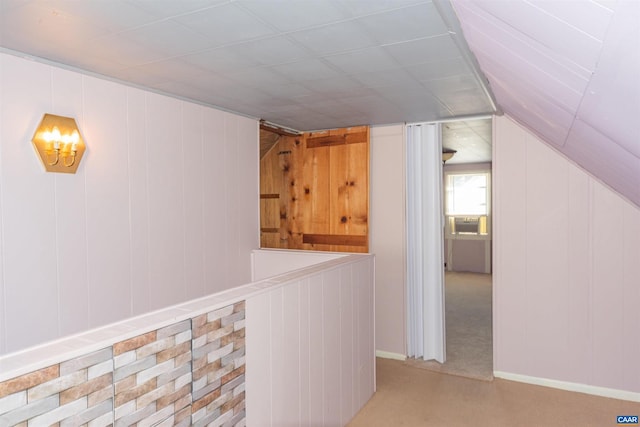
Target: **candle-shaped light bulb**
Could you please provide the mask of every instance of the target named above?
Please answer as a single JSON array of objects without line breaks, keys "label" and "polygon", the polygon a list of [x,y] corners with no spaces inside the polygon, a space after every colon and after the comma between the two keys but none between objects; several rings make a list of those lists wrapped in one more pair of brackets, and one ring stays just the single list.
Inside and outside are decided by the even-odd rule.
[{"label": "candle-shaped light bulb", "polygon": [[52,131],[52,138],[54,142],[54,149],[59,149],[59,145],[61,137],[61,135],[59,129],[56,127],[54,127]]},{"label": "candle-shaped light bulb", "polygon": [[77,130],[74,130],[70,137],[72,145],[72,151],[77,151],[77,145],[79,142],[79,134]]}]

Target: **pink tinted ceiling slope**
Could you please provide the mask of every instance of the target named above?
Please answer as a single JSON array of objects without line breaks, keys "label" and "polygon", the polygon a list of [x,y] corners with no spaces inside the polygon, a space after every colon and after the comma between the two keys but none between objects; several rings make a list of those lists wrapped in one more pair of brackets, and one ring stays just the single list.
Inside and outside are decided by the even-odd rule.
[{"label": "pink tinted ceiling slope", "polygon": [[504,112],[635,204],[640,206],[640,1],[581,0],[577,1],[514,0],[485,1],[454,0],[453,4],[468,43],[490,83],[499,105]]}]

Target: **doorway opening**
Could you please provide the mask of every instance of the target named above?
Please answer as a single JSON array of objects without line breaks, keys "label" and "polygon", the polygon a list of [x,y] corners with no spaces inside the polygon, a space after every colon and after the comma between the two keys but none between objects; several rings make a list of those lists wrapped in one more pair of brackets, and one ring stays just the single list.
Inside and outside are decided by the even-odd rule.
[{"label": "doorway opening", "polygon": [[486,380],[493,379],[492,294],[491,171],[492,153],[492,118],[484,118],[441,123],[441,137],[443,153],[454,153],[443,157],[442,182],[444,224],[443,242],[444,268],[444,305],[446,356],[444,363],[439,363],[433,360],[409,359],[407,363],[436,371]]}]

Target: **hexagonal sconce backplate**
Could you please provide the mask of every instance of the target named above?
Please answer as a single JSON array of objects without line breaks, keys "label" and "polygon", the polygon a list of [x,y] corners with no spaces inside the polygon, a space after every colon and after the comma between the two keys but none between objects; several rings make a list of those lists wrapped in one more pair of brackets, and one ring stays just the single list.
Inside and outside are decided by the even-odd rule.
[{"label": "hexagonal sconce backplate", "polygon": [[85,150],[85,145],[80,132],[74,119],[69,117],[58,116],[50,114],[44,114],[43,118],[40,123],[32,139],[34,147],[44,167],[47,172],[68,173],[74,174],[77,170]]}]

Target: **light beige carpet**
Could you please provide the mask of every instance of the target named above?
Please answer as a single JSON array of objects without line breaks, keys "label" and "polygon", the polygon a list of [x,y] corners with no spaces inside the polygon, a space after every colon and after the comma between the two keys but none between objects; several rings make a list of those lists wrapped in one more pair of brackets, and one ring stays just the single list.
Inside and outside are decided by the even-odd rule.
[{"label": "light beige carpet", "polygon": [[447,272],[445,277],[446,323],[446,361],[443,365],[434,361],[424,361],[420,359],[407,359],[406,364],[416,367],[456,375],[485,380],[493,380],[492,335],[492,276],[487,274]]},{"label": "light beige carpet", "polygon": [[640,413],[640,403],[617,400],[497,379],[491,382],[481,381],[414,368],[399,361],[377,358],[377,392],[347,427],[504,427],[587,427],[616,426],[616,415],[635,415]]}]

